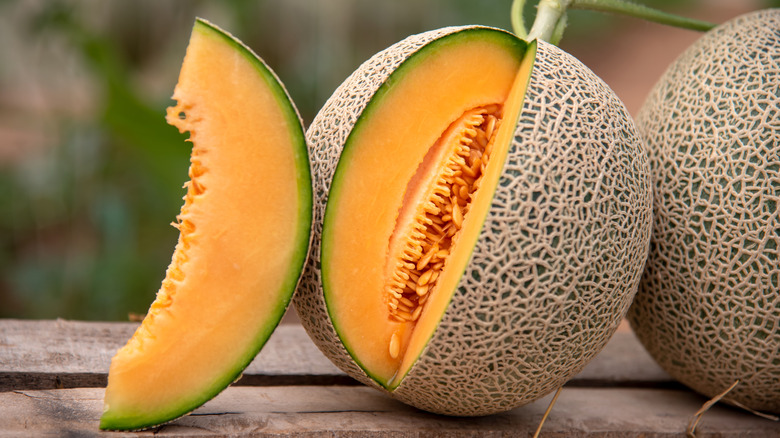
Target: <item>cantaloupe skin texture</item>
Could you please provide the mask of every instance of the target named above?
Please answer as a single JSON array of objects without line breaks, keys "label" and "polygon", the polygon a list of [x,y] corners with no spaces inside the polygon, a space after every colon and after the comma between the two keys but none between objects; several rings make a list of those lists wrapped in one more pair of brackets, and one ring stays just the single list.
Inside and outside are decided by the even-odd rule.
[{"label": "cantaloupe skin texture", "polygon": [[138,430],[168,422],[187,413],[211,399],[236,379],[261,349],[281,319],[297,285],[308,252],[311,218],[311,177],[302,124],[298,113],[276,75],[248,48],[224,31],[199,18],[195,24],[174,96],[178,104],[168,109],[168,121],[183,131],[189,131],[193,149],[186,201],[176,222],[181,234],[164,282],[141,327],[112,360],[100,428],[116,430]]},{"label": "cantaloupe skin texture", "polygon": [[731,20],[704,35],[674,62],[656,84],[637,116],[637,126],[650,151],[655,193],[653,236],[647,268],[629,316],[634,332],[656,361],[673,377],[706,397],[715,397],[739,379],[739,384],[722,399],[762,411],[780,412],[780,212],[780,17],[780,9],[754,12]]},{"label": "cantaloupe skin texture", "polygon": [[643,145],[623,104],[599,78],[577,60],[548,43],[539,42],[524,102],[509,150],[480,234],[452,298],[428,344],[398,387],[390,391],[367,375],[340,341],[322,291],[320,239],[329,190],[342,148],[367,102],[399,64],[430,42],[460,32],[476,32],[474,28],[451,27],[411,36],[369,59],[339,87],[314,120],[307,133],[312,155],[318,157],[313,166],[315,177],[314,241],[310,258],[294,302],[303,324],[316,344],[340,368],[358,380],[408,404],[430,412],[462,416],[484,415],[504,411],[536,400],[563,385],[603,348],[621,321],[636,290],[648,248],[652,211],[649,165]]}]

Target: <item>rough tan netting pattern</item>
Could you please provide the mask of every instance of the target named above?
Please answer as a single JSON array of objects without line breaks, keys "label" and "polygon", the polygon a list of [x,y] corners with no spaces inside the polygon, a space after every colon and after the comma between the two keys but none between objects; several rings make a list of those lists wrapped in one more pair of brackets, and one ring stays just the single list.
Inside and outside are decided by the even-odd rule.
[{"label": "rough tan netting pattern", "polygon": [[[647,155],[622,104],[602,81],[573,57],[546,43],[540,43],[538,56],[517,131],[494,200],[466,271],[437,331],[420,358],[392,396],[424,410],[452,415],[481,415],[503,411],[537,399],[559,387],[582,368],[602,349],[617,327],[635,293],[647,252],[650,232],[652,199]],[[319,195],[323,196],[347,133],[354,122],[339,113],[358,114],[366,102],[359,101],[360,108],[347,107],[352,96],[371,96],[372,90],[348,91],[361,81],[349,79],[324,109],[329,115],[316,118],[308,134],[319,163],[315,163]],[[315,342],[343,371],[372,386],[379,387],[354,364],[340,343],[328,319],[319,283],[319,246],[315,242],[313,255],[295,306]],[[371,61],[355,74],[361,79],[373,75]],[[319,197],[315,221],[321,221],[324,210],[324,198]],[[321,222],[314,229],[320,236]]]},{"label": "rough tan netting pattern", "polygon": [[650,258],[636,300],[629,313],[632,326],[645,347],[663,368],[682,383],[711,398],[730,386],[738,378],[741,382],[726,397],[755,410],[780,411],[780,212],[780,10],[767,10],[739,17],[706,34],[675,61],[656,85],[639,114],[636,122],[650,150],[655,192],[655,216]]}]

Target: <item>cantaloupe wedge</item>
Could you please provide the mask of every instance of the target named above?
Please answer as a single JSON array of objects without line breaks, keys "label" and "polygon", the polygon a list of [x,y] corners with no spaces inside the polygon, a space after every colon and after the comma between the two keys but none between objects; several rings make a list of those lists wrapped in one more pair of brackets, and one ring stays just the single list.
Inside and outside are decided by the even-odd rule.
[{"label": "cantaloupe wedge", "polygon": [[334,92],[307,131],[319,191],[315,196],[314,244],[295,305],[312,339],[335,364],[355,378],[423,410],[452,415],[481,415],[503,411],[533,401],[561,386],[602,349],[618,325],[635,293],[647,252],[652,214],[649,167],[643,146],[624,107],[604,83],[573,57],[542,41],[529,44],[504,31],[482,27],[451,27],[412,36],[370,58]]},{"label": "cantaloupe wedge", "polygon": [[195,24],[173,97],[178,104],[168,109],[168,122],[191,135],[192,153],[185,203],[175,225],[181,233],[163,284],[144,321],[127,344],[117,352],[111,363],[101,429],[141,429],[163,423],[184,415],[213,397],[236,379],[263,346],[282,317],[299,280],[310,242],[312,187],[310,169],[301,120],[283,86],[267,66],[250,49],[214,25],[199,19]]}]

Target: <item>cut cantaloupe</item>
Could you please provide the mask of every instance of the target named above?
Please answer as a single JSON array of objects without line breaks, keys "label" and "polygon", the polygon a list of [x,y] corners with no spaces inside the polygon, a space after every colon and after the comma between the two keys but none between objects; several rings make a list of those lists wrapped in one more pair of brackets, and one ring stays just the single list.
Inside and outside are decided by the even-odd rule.
[{"label": "cut cantaloupe", "polygon": [[[323,278],[330,312],[345,345],[377,381],[389,387],[394,387],[424,346],[432,330],[413,330],[417,326],[435,326],[449,300],[448,293],[433,293],[436,284],[456,282],[462,269],[443,269],[445,256],[454,246],[454,232],[462,228],[470,247],[477,236],[481,217],[473,221],[467,211],[487,163],[487,139],[500,132],[503,105],[517,77],[524,46],[517,40],[497,34],[486,37],[464,33],[428,46],[421,55],[426,61],[417,66],[413,59],[395,72],[397,82],[390,91],[374,98],[364,113],[372,114],[357,124],[345,146],[340,163],[343,169],[331,186],[329,203],[324,222],[349,225],[327,227],[322,237],[323,258],[333,262],[323,264]],[[440,81],[441,72],[460,66],[458,76]],[[351,296],[349,301],[331,299],[331,290]],[[370,332],[377,342],[359,342],[365,331]],[[420,260],[426,256],[420,253],[430,253],[426,264]],[[462,38],[474,40],[465,44],[457,40]],[[370,295],[360,290],[382,291]],[[512,133],[510,122],[503,130]],[[386,160],[391,152],[397,159]],[[489,124],[490,136],[483,133]],[[469,59],[467,69],[461,62]],[[493,174],[501,173],[494,165]],[[414,92],[426,88],[428,93]],[[372,184],[355,184],[369,180]]]},{"label": "cut cantaloupe", "polygon": [[185,414],[209,400],[235,380],[263,346],[285,312],[297,284],[307,254],[310,238],[312,189],[308,157],[300,118],[282,85],[266,65],[248,48],[214,25],[199,19],[195,24],[173,98],[178,102],[168,110],[167,122],[190,134],[192,154],[184,206],[174,225],[180,230],[179,240],[162,286],[140,328],[112,360],[100,426],[104,429],[140,429],[163,423]]},{"label": "cut cantaloupe", "polygon": [[480,415],[502,411],[534,400],[559,387],[599,352],[620,322],[636,290],[648,246],[651,219],[649,169],[644,149],[624,106],[593,73],[569,55],[544,42],[527,43],[501,30],[476,26],[446,28],[409,37],[368,60],[339,87],[314,120],[306,134],[316,160],[315,177],[330,190],[316,197],[312,254],[294,304],[315,344],[340,368],[357,379],[421,409],[451,415]]}]

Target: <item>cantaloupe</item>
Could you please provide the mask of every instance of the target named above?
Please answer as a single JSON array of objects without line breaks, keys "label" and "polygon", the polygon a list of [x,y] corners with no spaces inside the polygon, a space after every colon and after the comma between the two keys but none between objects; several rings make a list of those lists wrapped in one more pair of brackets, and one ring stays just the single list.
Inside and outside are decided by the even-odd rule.
[{"label": "cantaloupe", "polygon": [[315,179],[313,249],[294,303],[305,328],[319,348],[340,368],[358,380],[421,409],[442,414],[469,416],[496,413],[536,400],[563,385],[602,349],[620,323],[635,293],[648,250],[652,198],[647,154],[622,103],[601,80],[573,57],[543,41],[528,43],[499,29],[471,26],[445,28],[409,37],[370,58],[337,89],[307,129]]},{"label": "cantaloupe", "polygon": [[649,261],[637,297],[629,313],[631,325],[644,346],[663,368],[682,383],[711,398],[740,381],[724,400],[758,410],[780,412],[780,19],[780,9],[755,12],[732,20],[707,33],[688,49],[662,75],[637,116],[637,126],[650,151],[653,176],[655,217]]},{"label": "cantaloupe", "polygon": [[310,242],[312,183],[302,123],[283,86],[267,66],[250,49],[218,27],[199,19],[195,23],[173,97],[178,104],[168,109],[167,122],[190,134],[192,153],[185,202],[175,224],[181,234],[163,283],[141,326],[111,361],[101,429],[142,429],[170,421],[198,407],[236,380],[266,342],[287,308],[302,271]]}]

